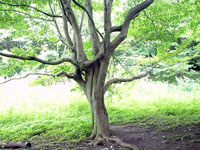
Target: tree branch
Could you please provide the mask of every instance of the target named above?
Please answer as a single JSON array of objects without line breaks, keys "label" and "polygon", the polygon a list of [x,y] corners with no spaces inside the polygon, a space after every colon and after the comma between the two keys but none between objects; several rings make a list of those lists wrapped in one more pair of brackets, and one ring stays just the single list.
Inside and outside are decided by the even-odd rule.
[{"label": "tree branch", "polygon": [[111,32],[120,32],[122,29],[122,25],[118,26],[115,26],[111,27]]},{"label": "tree branch", "polygon": [[92,17],[85,7],[80,4],[75,0],[72,0],[74,3],[75,4],[79,7],[85,11],[89,18],[91,22],[91,24],[93,27],[102,38],[103,40],[103,36],[102,35],[95,26],[95,24]]},{"label": "tree branch", "polygon": [[52,17],[62,18],[62,16],[54,15],[50,14],[39,9],[35,7],[23,4],[12,4],[0,1],[0,4],[2,4],[15,7],[27,7],[35,10],[47,16]]},{"label": "tree branch", "polygon": [[57,77],[66,77],[70,79],[76,79],[76,75],[75,77],[74,73],[67,73],[63,71],[57,74],[53,74],[43,73],[30,73],[22,77],[16,78],[12,78],[3,82],[0,82],[0,84],[4,84],[11,81],[16,80],[20,80],[26,78],[30,76],[36,76],[34,75],[39,76],[50,76],[54,78]]},{"label": "tree branch", "polygon": [[118,62],[125,71],[132,75],[134,74],[130,72],[118,59],[113,55],[112,55],[114,59]]},{"label": "tree branch", "polygon": [[93,21],[93,9],[92,5],[91,0],[86,0],[86,5],[88,9],[88,14],[89,12],[90,17],[88,17],[88,26],[90,34],[91,44],[92,42],[93,55],[96,55],[99,51],[99,47],[100,41],[98,35],[96,31],[97,31],[95,25]]},{"label": "tree branch", "polygon": [[148,19],[150,20],[153,26],[156,33],[157,38],[159,34],[155,24],[154,22],[155,21],[151,19],[148,15],[144,9],[143,13],[144,11],[144,14],[147,18]]},{"label": "tree branch", "polygon": [[121,30],[120,34],[111,42],[111,49],[114,50],[126,37],[128,32],[130,21],[132,20],[139,15],[139,11],[140,12],[149,6],[155,1],[153,0],[147,0],[143,2],[142,3],[137,5],[129,10],[122,25],[122,27],[119,26],[119,27],[112,28],[112,31],[119,31]]},{"label": "tree branch", "polygon": [[52,21],[54,20],[50,20],[43,18],[39,18],[32,16],[29,14],[16,10],[6,9],[7,10],[0,9],[0,11],[5,12],[6,11],[11,12],[15,12],[29,17],[30,18],[41,20],[46,21]]},{"label": "tree branch", "polygon": [[82,70],[83,70],[89,67],[94,64],[102,58],[103,58],[104,54],[104,53],[103,49],[102,51],[99,51],[97,55],[91,60],[84,61],[82,64]]},{"label": "tree branch", "polygon": [[72,27],[74,31],[74,35],[76,44],[74,45],[76,45],[77,59],[79,62],[83,62],[83,61],[87,60],[87,57],[83,49],[83,42],[82,37],[79,26],[78,25],[77,20],[74,13],[73,9],[71,7],[71,0],[61,0],[61,2],[64,8],[64,12],[66,15],[64,16],[68,17]]},{"label": "tree branch", "polygon": [[74,73],[67,73],[63,71],[56,75],[56,76],[60,77],[64,76],[70,79],[75,79],[76,78]]},{"label": "tree branch", "polygon": [[82,29],[84,18],[85,15],[83,14],[85,14],[84,11],[83,11],[80,23],[80,32]]},{"label": "tree branch", "polygon": [[58,77],[62,77],[63,76],[68,78],[71,79],[75,80],[80,86],[83,90],[85,86],[85,83],[82,77],[81,76],[81,71],[80,74],[72,73],[67,73],[63,71],[58,74],[57,75]]},{"label": "tree branch", "polygon": [[21,56],[10,54],[8,54],[0,52],[0,55],[5,57],[18,59],[23,60],[27,60],[41,62],[39,63],[50,65],[57,65],[65,62],[69,62],[74,65],[74,66],[79,67],[78,63],[74,60],[69,58],[64,58],[60,60],[54,61],[52,62],[48,61],[32,56]]},{"label": "tree branch", "polygon": [[70,36],[68,27],[68,23],[67,18],[64,14],[63,16],[63,20],[64,24],[63,25],[65,36],[70,47],[72,51],[75,51],[75,48]]},{"label": "tree branch", "polygon": [[112,4],[113,0],[109,0],[107,3],[107,0],[104,0],[104,24],[105,38],[104,36],[105,40],[105,44],[106,48],[105,46],[106,49],[109,43],[110,45],[110,35],[111,31],[110,33],[111,29],[111,12]]},{"label": "tree branch", "polygon": [[36,75],[50,76],[54,77],[58,75],[49,74],[43,73],[30,73],[22,77],[16,78],[12,78],[3,82],[0,83],[0,84],[4,84],[11,81],[15,80],[19,80],[29,77],[27,76]]},{"label": "tree branch", "polygon": [[63,27],[65,36],[67,40],[67,42],[72,52],[72,59],[77,60],[77,56],[76,47],[75,41],[72,42],[72,40],[69,33],[68,22],[72,25],[72,23],[70,21],[69,16],[67,16],[67,14],[65,10],[64,4],[63,4],[62,0],[60,0],[60,3],[58,4],[62,4],[60,6],[62,11],[63,19]]},{"label": "tree branch", "polygon": [[144,77],[145,77],[150,74],[155,67],[157,65],[154,65],[151,69],[144,73],[136,76],[132,76],[134,77],[124,79],[120,78],[116,78],[112,79],[105,84],[104,89],[104,93],[105,93],[111,84],[116,83],[129,82],[135,80],[140,79]]},{"label": "tree branch", "polygon": [[[66,39],[64,39],[62,35],[56,20],[57,19],[53,18],[53,21],[55,25],[57,31],[59,35],[59,38],[64,45],[68,45],[67,44],[66,41],[65,43]],[[54,15],[54,12],[49,0],[48,0],[50,9],[52,14]]]}]

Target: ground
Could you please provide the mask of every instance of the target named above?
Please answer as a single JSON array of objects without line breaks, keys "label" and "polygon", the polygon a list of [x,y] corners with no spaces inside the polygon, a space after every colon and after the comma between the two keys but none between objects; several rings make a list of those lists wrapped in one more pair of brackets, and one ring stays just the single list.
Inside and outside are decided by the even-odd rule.
[{"label": "ground", "polygon": [[[125,125],[111,125],[112,135],[118,137],[125,142],[136,145],[140,150],[200,150],[200,125],[190,126],[185,126],[167,129],[157,127],[153,126],[147,126],[143,127],[141,126],[137,126],[134,124],[127,124]],[[66,142],[68,141],[63,142],[59,141],[54,141],[50,139],[45,139],[41,138],[38,142],[38,140],[33,140],[32,138],[32,145],[31,150],[40,150],[38,149],[47,150],[127,150],[127,149],[119,146],[114,143],[96,146],[89,146],[90,141],[88,140],[74,144]]]}]

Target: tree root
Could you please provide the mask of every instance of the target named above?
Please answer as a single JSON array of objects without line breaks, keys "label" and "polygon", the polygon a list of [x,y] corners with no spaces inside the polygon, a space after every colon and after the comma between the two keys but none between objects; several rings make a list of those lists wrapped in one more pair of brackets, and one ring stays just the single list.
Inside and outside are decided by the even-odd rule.
[{"label": "tree root", "polygon": [[100,136],[97,140],[96,138],[96,142],[95,140],[93,144],[95,146],[99,145],[103,145],[105,142],[106,141],[102,138]]},{"label": "tree root", "polygon": [[122,141],[118,138],[109,138],[109,140],[114,142],[123,147],[128,148],[132,150],[139,150],[139,148],[134,145],[129,144]]},{"label": "tree root", "polygon": [[96,136],[96,131],[97,130],[93,131],[89,138],[90,139],[94,140]]},{"label": "tree root", "polygon": [[107,143],[114,142],[121,146],[125,148],[127,148],[131,150],[139,150],[139,148],[134,145],[129,144],[124,142],[118,138],[109,137],[105,136],[101,137],[96,137],[95,140],[90,144],[94,146],[105,144],[103,143]]}]

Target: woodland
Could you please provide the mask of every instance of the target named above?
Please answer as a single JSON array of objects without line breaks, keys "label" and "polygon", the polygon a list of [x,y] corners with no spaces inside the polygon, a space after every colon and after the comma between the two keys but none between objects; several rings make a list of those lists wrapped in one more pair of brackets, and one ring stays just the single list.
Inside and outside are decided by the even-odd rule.
[{"label": "woodland", "polygon": [[[200,91],[200,0],[89,0],[0,0],[0,105],[0,147],[7,148],[54,149],[89,149],[94,150],[105,149],[162,150],[194,150],[200,149]],[[29,87],[36,87],[37,94],[33,94],[33,90],[26,91],[24,86],[18,87],[15,83],[30,77]],[[45,92],[37,91],[37,87],[43,89],[52,87],[52,91],[45,96]],[[60,93],[53,99],[50,94]],[[10,89],[4,87],[11,84]],[[13,93],[11,98],[7,92]]]}]

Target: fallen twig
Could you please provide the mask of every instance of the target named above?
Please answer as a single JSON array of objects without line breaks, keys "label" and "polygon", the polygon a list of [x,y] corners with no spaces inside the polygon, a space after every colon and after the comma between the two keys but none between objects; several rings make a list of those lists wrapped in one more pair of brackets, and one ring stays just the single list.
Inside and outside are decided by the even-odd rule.
[{"label": "fallen twig", "polygon": [[10,148],[14,149],[21,148],[26,148],[31,147],[31,143],[27,142],[23,143],[19,142],[13,143],[1,143],[0,141],[0,148],[3,148],[1,149],[6,148]]}]

